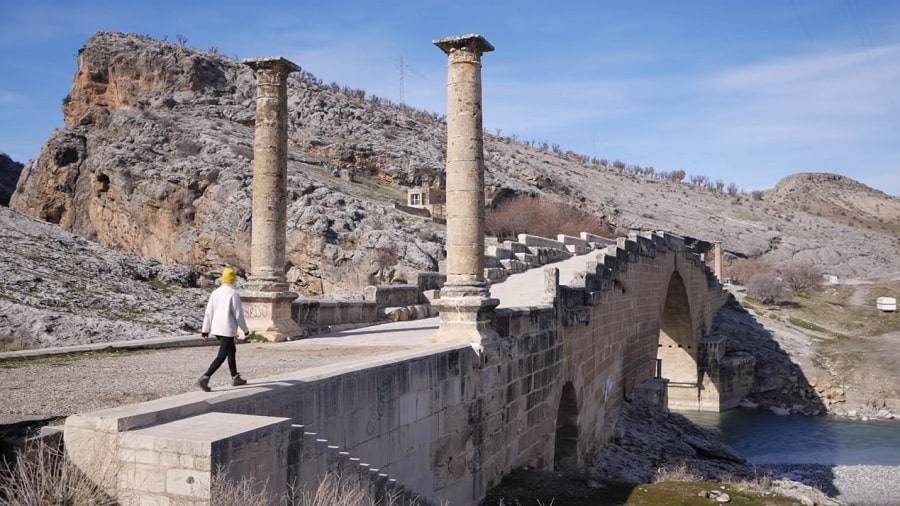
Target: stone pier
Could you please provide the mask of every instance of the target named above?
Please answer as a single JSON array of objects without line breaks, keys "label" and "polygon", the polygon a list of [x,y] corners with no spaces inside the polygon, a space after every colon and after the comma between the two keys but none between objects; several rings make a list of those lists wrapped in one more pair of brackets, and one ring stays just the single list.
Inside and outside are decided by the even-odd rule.
[{"label": "stone pier", "polygon": [[300,70],[298,66],[283,58],[263,58],[243,61],[254,70],[257,82],[257,104],[255,130],[252,193],[251,271],[249,280],[241,295],[248,324],[251,330],[272,341],[280,341],[302,335],[302,330],[291,317],[291,303],[298,295],[290,291],[285,276],[285,256],[287,205],[287,78],[290,73]]},{"label": "stone pier", "polygon": [[724,274],[724,254],[721,241],[716,241],[713,246],[713,252],[714,256],[713,261],[713,267],[714,273],[719,281],[722,282]]},{"label": "stone pier", "polygon": [[477,344],[494,333],[490,325],[491,314],[500,301],[490,298],[484,275],[484,176],[481,75],[481,58],[483,53],[493,51],[493,46],[480,35],[470,34],[437,40],[433,43],[448,55],[447,165],[446,170],[447,256],[447,280],[442,289],[438,306],[440,311],[440,331],[434,339],[438,342],[469,342]]}]

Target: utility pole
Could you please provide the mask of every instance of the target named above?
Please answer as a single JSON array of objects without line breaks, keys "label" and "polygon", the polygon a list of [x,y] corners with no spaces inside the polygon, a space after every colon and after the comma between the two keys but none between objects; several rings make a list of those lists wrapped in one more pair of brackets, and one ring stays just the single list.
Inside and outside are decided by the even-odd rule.
[{"label": "utility pole", "polygon": [[404,103],[404,84],[405,72],[406,72],[405,68],[404,59],[402,55],[400,56],[399,69],[400,74],[399,77],[399,103],[402,104]]}]

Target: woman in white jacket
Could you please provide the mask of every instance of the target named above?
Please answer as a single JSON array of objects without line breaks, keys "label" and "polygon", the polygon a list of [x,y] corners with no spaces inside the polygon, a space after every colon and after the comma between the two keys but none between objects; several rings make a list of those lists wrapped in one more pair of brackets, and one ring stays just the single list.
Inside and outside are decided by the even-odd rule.
[{"label": "woman in white jacket", "polygon": [[236,278],[236,272],[230,268],[224,268],[222,272],[222,285],[211,293],[206,309],[202,329],[202,337],[207,340],[211,333],[218,339],[220,345],[217,355],[206,372],[197,382],[198,386],[204,391],[210,391],[209,384],[210,378],[226,359],[228,364],[234,386],[246,385],[246,381],[238,373],[236,365],[236,347],[235,343],[238,327],[248,336],[250,332],[246,323],[239,294],[234,285]]}]

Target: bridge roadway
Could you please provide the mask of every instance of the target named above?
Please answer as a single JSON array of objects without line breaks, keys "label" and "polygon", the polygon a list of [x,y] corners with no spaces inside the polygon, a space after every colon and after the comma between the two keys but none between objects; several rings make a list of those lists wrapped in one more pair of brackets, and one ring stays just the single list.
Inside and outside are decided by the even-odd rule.
[{"label": "bridge roadway", "polygon": [[[195,388],[194,382],[215,353],[208,346],[115,352],[103,351],[0,361],[0,382],[4,390],[4,402],[0,403],[0,425],[35,419],[55,418],[188,392]],[[429,337],[438,329],[438,318],[388,323],[334,333],[286,343],[249,343],[238,346],[238,364],[240,372],[249,380],[299,370],[330,365],[362,363],[376,356],[386,356],[434,346]],[[506,281],[491,286],[492,296],[501,299],[500,308],[540,305],[544,283],[543,267],[510,276]],[[560,279],[563,284],[596,257],[599,252],[595,251],[551,265],[560,269]],[[228,388],[227,370],[224,366],[213,378],[213,389]]]}]

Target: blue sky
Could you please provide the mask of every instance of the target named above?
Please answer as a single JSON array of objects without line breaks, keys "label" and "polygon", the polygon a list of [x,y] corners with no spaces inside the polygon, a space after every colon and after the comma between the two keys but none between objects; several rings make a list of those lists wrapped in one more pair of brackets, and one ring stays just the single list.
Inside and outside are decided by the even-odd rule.
[{"label": "blue sky", "polygon": [[429,42],[443,35],[482,32],[498,48],[484,59],[485,126],[490,130],[555,143],[582,153],[670,170],[679,168],[736,183],[747,189],[768,188],[786,174],[802,171],[837,171],[896,195],[900,194],[900,2],[859,0],[552,2],[425,1],[385,2],[249,2],[0,1],[0,149],[23,161],[35,156],[52,129],[63,125],[59,101],[69,90],[77,50],[95,30],[119,30],[172,39],[182,33],[195,48],[217,47],[226,54],[242,57],[282,54],[325,80],[350,85],[398,101],[400,92],[400,57],[404,58],[404,102],[437,112],[445,109],[445,56]]}]

